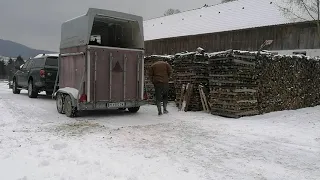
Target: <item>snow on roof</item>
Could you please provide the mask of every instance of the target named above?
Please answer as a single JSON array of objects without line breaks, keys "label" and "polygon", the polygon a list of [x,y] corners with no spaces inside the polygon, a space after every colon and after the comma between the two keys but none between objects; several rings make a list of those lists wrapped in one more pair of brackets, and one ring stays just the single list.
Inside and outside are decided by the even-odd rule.
[{"label": "snow on roof", "polygon": [[[284,7],[283,0],[240,0],[221,4],[220,4],[180,13],[144,21],[144,35],[145,41],[159,39],[174,37],[194,35],[227,31],[250,28],[274,25],[285,24],[293,22],[291,18],[286,16],[278,6]],[[305,19],[311,19],[305,14],[301,14]]]},{"label": "snow on roof", "polygon": [[48,56],[55,57],[59,57],[59,54],[40,54],[34,57],[35,58],[48,57]]}]

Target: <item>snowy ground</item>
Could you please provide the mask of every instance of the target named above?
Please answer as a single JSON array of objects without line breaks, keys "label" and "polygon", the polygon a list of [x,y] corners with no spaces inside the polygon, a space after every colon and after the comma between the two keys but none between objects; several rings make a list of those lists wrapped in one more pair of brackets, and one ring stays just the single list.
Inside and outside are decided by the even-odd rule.
[{"label": "snowy ground", "polygon": [[0,180],[7,180],[57,180],[81,180],[85,179],[100,180],[104,179],[143,180],[171,180],[244,179],[301,180],[305,179],[312,180],[320,179],[320,107],[309,108],[295,111],[278,112],[265,115],[239,119],[227,119],[203,113],[191,113],[178,112],[174,107],[170,108],[171,114],[157,118],[155,106],[145,106],[135,116],[127,113],[91,113],[79,118],[71,119],[57,113],[54,101],[47,97],[41,96],[37,99],[29,99],[25,90],[19,95],[13,95],[6,83],[0,83]]}]

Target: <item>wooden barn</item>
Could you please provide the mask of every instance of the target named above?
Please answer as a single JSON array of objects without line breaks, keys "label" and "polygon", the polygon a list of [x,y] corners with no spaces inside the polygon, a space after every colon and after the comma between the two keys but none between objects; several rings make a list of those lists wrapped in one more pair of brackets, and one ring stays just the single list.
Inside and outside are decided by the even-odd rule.
[{"label": "wooden barn", "polygon": [[[281,54],[289,54],[302,53],[311,56],[320,56],[320,47],[316,24],[310,21],[295,19],[290,15],[286,15],[280,7],[286,6],[280,3],[281,0],[239,0],[212,6],[207,6],[194,10],[192,10],[169,16],[152,19],[144,21],[144,27],[146,55],[159,54],[173,54],[185,51],[194,51],[198,47],[202,47],[208,52],[220,51],[228,49],[251,50],[257,50],[264,41],[269,39],[274,40],[273,44],[266,49]],[[296,14],[305,19],[311,19],[311,17],[297,10]]]}]

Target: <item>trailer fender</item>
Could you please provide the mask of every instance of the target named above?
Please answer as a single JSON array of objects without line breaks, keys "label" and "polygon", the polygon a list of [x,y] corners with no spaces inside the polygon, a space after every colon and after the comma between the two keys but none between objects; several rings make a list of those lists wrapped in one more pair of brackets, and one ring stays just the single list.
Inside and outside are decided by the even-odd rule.
[{"label": "trailer fender", "polygon": [[56,93],[55,92],[54,97],[56,97],[57,93],[61,93],[66,94],[70,96],[72,100],[72,104],[73,106],[77,106],[77,102],[78,92],[80,91],[76,90],[78,89],[67,87],[59,89],[58,89]]}]

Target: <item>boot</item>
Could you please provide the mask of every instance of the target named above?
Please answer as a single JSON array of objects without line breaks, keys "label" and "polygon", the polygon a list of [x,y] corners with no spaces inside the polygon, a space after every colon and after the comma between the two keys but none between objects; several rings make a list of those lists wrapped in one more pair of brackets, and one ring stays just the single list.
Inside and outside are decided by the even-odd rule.
[{"label": "boot", "polygon": [[163,113],[165,114],[169,113],[167,110],[167,103],[165,102],[163,102],[163,110],[164,108]]},{"label": "boot", "polygon": [[161,104],[157,104],[158,114],[159,116],[162,115]]}]

